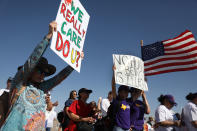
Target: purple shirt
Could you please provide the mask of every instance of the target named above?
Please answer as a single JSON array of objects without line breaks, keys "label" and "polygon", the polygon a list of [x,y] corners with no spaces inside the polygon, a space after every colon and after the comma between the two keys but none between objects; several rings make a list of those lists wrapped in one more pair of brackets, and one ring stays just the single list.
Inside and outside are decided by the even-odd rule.
[{"label": "purple shirt", "polygon": [[130,106],[131,104],[126,100],[121,100],[121,101],[116,99],[114,99],[112,103],[113,103],[113,109],[116,110],[117,106],[117,105],[119,102],[120,101],[120,106],[117,113],[116,114],[116,118],[115,123],[116,121],[116,126],[120,127],[124,129],[130,129]]},{"label": "purple shirt", "polygon": [[131,119],[130,117],[131,123],[131,127],[136,130],[143,130],[144,118],[145,111],[145,107],[143,102],[139,100],[136,100],[131,106]]}]

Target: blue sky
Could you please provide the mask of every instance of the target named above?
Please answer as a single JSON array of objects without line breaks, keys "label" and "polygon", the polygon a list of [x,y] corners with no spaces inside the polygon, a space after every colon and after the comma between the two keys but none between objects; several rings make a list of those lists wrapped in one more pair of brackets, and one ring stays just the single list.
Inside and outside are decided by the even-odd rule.
[{"label": "blue sky", "polygon": [[[83,87],[94,90],[90,96],[89,101],[93,100],[97,101],[99,97],[106,97],[108,92],[111,88],[112,64],[112,54],[122,54],[133,55],[141,57],[140,40],[144,40],[144,45],[153,43],[159,40],[164,40],[175,37],[187,29],[191,30],[196,37],[197,35],[197,19],[196,14],[197,10],[196,6],[197,2],[196,0],[125,0],[80,0],[84,7],[90,15],[90,21],[87,32],[84,48],[85,58],[83,61],[80,74],[75,71],[64,81],[52,91],[52,100],[54,101],[58,100],[60,105],[56,110],[60,110],[63,108],[65,100],[67,99],[70,91],[74,89],[77,90]],[[0,0],[0,38],[1,42],[0,54],[1,66],[0,70],[1,74],[0,81],[0,88],[5,88],[7,78],[14,75],[18,66],[24,64],[24,63],[34,48],[48,32],[48,24],[56,18],[57,11],[61,0]],[[155,109],[159,104],[157,101],[157,97],[161,94],[173,94],[178,104],[178,106],[172,109],[179,113],[186,102],[185,97],[189,92],[197,92],[197,79],[196,81],[197,70],[191,70],[193,71],[171,73],[153,76],[148,77],[149,92],[147,92],[147,96],[151,109],[151,114],[154,114]],[[48,58],[49,63],[54,64],[57,68],[57,73],[67,65],[61,58],[59,58],[49,47],[43,56]]]}]

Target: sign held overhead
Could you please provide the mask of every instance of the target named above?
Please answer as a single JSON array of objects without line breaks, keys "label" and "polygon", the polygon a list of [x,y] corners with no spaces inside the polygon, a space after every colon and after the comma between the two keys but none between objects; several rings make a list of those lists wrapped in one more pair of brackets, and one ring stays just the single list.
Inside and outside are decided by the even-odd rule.
[{"label": "sign held overhead", "polygon": [[57,32],[54,32],[52,39],[51,45],[51,49],[61,58],[77,71],[80,72],[81,64],[81,53],[83,50],[84,43],[88,25],[90,17],[82,5],[79,0],[62,0],[56,17],[57,27]]}]

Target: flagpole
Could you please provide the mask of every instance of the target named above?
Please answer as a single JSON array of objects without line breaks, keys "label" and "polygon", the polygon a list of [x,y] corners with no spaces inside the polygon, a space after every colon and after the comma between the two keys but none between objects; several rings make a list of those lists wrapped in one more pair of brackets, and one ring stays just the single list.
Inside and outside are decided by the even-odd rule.
[{"label": "flagpole", "polygon": [[140,40],[141,50],[141,59],[142,57],[142,52],[143,40]]},{"label": "flagpole", "polygon": [[141,46],[143,46],[143,40],[140,41]]}]

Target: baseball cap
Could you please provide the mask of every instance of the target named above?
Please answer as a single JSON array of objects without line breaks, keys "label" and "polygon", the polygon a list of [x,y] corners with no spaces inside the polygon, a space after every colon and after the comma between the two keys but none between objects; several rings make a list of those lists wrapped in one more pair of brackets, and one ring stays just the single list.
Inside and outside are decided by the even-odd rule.
[{"label": "baseball cap", "polygon": [[173,96],[169,94],[168,94],[164,96],[166,97],[165,98],[172,104],[176,106],[177,104],[175,101]]},{"label": "baseball cap", "polygon": [[122,91],[122,90],[130,92],[129,91],[129,87],[124,85],[122,85],[118,88],[118,92]]},{"label": "baseball cap", "polygon": [[92,90],[90,90],[86,88],[81,88],[78,92],[78,94],[83,92],[92,93]]}]

